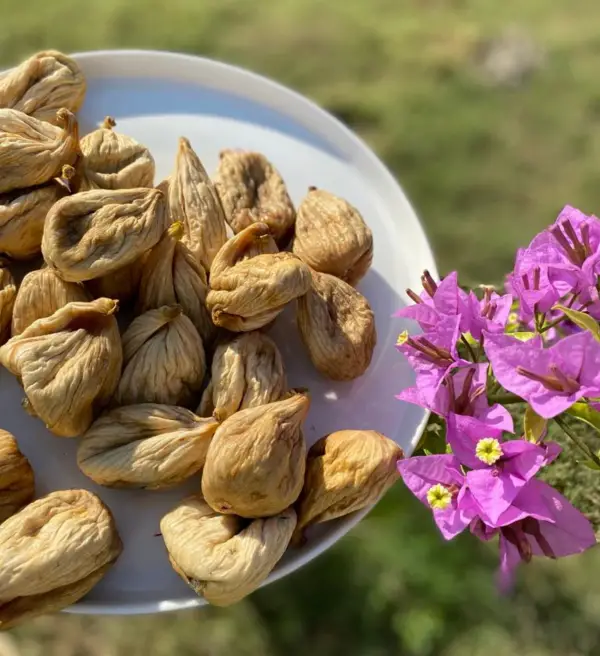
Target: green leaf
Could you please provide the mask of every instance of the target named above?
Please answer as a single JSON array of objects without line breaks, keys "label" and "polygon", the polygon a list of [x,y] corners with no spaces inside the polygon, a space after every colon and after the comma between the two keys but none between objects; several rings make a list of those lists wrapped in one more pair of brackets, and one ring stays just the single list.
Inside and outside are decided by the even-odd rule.
[{"label": "green leaf", "polygon": [[427,425],[415,450],[414,455],[422,455],[442,454],[446,453],[446,430],[445,421],[440,417],[432,413]]},{"label": "green leaf", "polygon": [[[600,471],[600,465],[596,464],[594,461],[590,460],[585,460],[581,462],[583,465],[592,470],[599,471]],[[600,451],[598,455],[600,456]]]},{"label": "green leaf", "polygon": [[587,424],[594,428],[594,429],[600,433],[600,412],[594,409],[586,402],[577,402],[570,407],[566,412],[570,415]]},{"label": "green leaf", "polygon": [[597,340],[600,341],[600,327],[596,321],[586,313],[569,308],[563,305],[557,304],[553,309],[562,311],[568,319],[581,328],[590,331]]},{"label": "green leaf", "polygon": [[548,421],[540,416],[528,405],[525,412],[523,423],[524,433],[525,437],[528,441],[536,443],[540,441],[545,434],[547,429]]}]

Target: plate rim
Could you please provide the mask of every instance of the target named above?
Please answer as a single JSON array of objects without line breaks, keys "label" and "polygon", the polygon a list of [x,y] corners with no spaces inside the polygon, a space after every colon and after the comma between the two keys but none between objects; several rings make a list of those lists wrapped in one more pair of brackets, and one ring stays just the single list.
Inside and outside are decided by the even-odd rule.
[{"label": "plate rim", "polygon": [[[224,75],[215,77],[222,82],[233,77],[242,77],[251,84],[260,86],[270,93],[261,101],[263,105],[302,122],[297,114],[312,114],[331,134],[320,134],[331,144],[339,147],[338,141],[345,142],[344,151],[353,152],[366,159],[388,190],[394,194],[399,205],[403,206],[406,218],[412,224],[411,228],[420,238],[420,251],[429,262],[428,267],[434,277],[438,276],[434,253],[426,232],[413,206],[404,190],[388,168],[363,139],[332,114],[311,99],[275,80],[240,66],[203,56],[174,51],[147,49],[102,49],[76,52],[69,55],[79,62],[118,57],[133,60],[137,58],[169,60],[173,65],[201,66]],[[190,597],[143,602],[98,603],[83,599],[62,611],[73,614],[123,615],[147,614],[195,608],[205,605],[205,601],[190,591]],[[337,527],[322,540],[293,560],[272,572],[260,587],[267,585],[299,569],[326,551],[345,535],[373,509],[375,504],[339,519]],[[422,419],[415,431],[410,449],[415,449],[429,418],[429,411],[424,410]],[[248,99],[248,94],[221,83],[212,86]],[[295,107],[295,111],[283,110],[278,106],[274,107],[268,96],[279,98],[284,105]],[[105,77],[129,77],[116,71]],[[148,79],[165,79],[155,74],[149,74]],[[95,76],[90,79],[101,79],[103,76]],[[211,86],[201,81],[202,86]]]}]

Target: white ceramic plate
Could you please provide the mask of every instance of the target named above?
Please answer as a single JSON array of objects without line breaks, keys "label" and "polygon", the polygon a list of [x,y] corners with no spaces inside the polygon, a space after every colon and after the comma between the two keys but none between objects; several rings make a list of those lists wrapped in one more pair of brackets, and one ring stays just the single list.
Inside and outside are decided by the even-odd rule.
[{"label": "white ceramic plate", "polygon": [[[435,275],[434,260],[421,227],[404,193],[374,154],[342,124],[308,100],[276,83],[241,69],[197,57],[150,51],[107,51],[76,54],[88,81],[88,93],[80,115],[82,135],[93,129],[109,114],[117,120],[117,129],[148,145],[157,162],[157,182],[171,172],[179,135],[188,137],[209,171],[215,171],[220,149],[231,147],[262,151],[280,171],[296,204],[313,184],[346,198],[360,210],[374,233],[375,254],[373,266],[358,288],[368,298],[376,315],[378,343],[370,369],[359,381],[335,385],[319,376],[312,368],[297,335],[291,310],[279,318],[272,333],[282,351],[291,385],[309,387],[313,398],[305,432],[309,445],[330,431],[347,428],[367,428],[383,432],[409,452],[419,436],[427,415],[420,408],[398,402],[393,396],[413,382],[412,374],[404,359],[394,350],[395,337],[405,327],[390,315],[405,303],[405,287],[419,288],[419,276],[426,267]],[[73,612],[128,614],[164,611],[203,604],[170,568],[161,537],[157,537],[160,517],[181,497],[198,489],[198,479],[169,492],[108,490],[95,485],[78,471],[75,460],[77,441],[54,437],[21,409],[22,389],[4,368],[0,372],[0,427],[13,433],[36,471],[37,495],[70,487],[85,487],[100,495],[112,510],[126,549],[115,566],[86,598],[69,610]],[[311,534],[305,547],[288,553],[267,581],[273,581],[296,570],[332,545],[367,513],[361,512],[319,527]]]}]

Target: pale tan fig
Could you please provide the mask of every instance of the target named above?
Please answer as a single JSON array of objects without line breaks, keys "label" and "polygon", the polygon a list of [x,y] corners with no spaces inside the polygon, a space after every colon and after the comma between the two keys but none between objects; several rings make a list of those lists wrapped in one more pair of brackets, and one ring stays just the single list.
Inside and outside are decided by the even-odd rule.
[{"label": "pale tan fig", "polygon": [[211,604],[218,606],[227,606],[237,602],[257,589],[268,576],[285,552],[296,524],[296,514],[291,507],[271,518],[256,519],[249,523],[233,515],[222,515],[213,511],[199,494],[183,500],[161,520],[160,528],[173,568],[193,590]]},{"label": "pale tan fig", "polygon": [[17,289],[12,276],[9,270],[0,258],[0,345],[3,344],[10,335],[10,329],[14,305],[17,294]]},{"label": "pale tan fig", "polygon": [[78,64],[71,58],[58,51],[49,50],[36,53],[18,66],[0,77],[0,107],[19,110],[39,120],[55,123],[58,109],[65,108],[74,113],[79,110],[84,100],[86,89],[86,81]]},{"label": "pale tan fig", "polygon": [[28,327],[39,319],[49,317],[59,309],[72,302],[84,302],[92,300],[82,285],[64,281],[54,270],[47,268],[31,271],[25,275],[18,290],[13,310],[12,323],[12,336],[19,335]]},{"label": "pale tan fig", "polygon": [[298,523],[295,539],[300,539],[302,531],[310,525],[337,518],[375,504],[398,478],[397,462],[404,457],[403,451],[396,443],[379,433],[371,430],[342,430],[330,434],[317,441],[308,452],[305,481],[301,496],[297,503]]},{"label": "pale tan fig", "polygon": [[211,406],[213,415],[218,421],[223,421],[240,410],[267,404],[281,399],[287,390],[286,378],[282,358],[277,345],[267,336],[259,332],[249,332],[236,337],[218,346],[213,356],[211,374],[211,383],[205,392],[198,412],[203,415]]},{"label": "pale tan fig", "polygon": [[118,384],[122,366],[122,346],[115,316],[118,302],[108,299],[98,299],[91,302],[72,302],[59,309],[49,317],[39,319],[0,348],[0,363],[18,377],[23,386],[30,412],[38,416],[55,435],[73,438],[83,433],[92,423],[94,416],[111,398]]},{"label": "pale tan fig", "polygon": [[142,271],[147,253],[145,253],[135,261],[107,275],[87,281],[86,286],[94,298],[106,297],[116,299],[124,303],[131,302],[135,299],[138,294]]},{"label": "pale tan fig", "polygon": [[367,226],[358,210],[346,201],[326,191],[312,187],[298,208],[292,251],[313,269],[319,272],[334,275],[354,286],[365,274],[371,266],[373,255],[373,239],[371,230]]},{"label": "pale tan fig", "polygon": [[82,156],[78,164],[79,170],[79,184],[78,191],[85,191],[93,189],[106,189],[113,190],[152,187],[154,182],[155,162],[149,150],[130,137],[119,133],[112,129],[117,125],[112,117],[106,117],[100,128],[83,137],[80,141]]},{"label": "pale tan fig", "polygon": [[134,262],[157,243],[168,226],[168,217],[161,202],[162,194],[158,189],[139,188],[128,190],[96,190],[77,193],[61,200],[53,206],[46,219],[42,243],[42,252],[47,265],[57,270],[63,279],[76,282],[89,280],[110,274]]},{"label": "pale tan fig", "polygon": [[207,502],[215,511],[250,518],[276,515],[297,500],[302,488],[305,469],[306,447],[302,430],[302,424],[309,410],[310,402],[308,394],[303,392],[293,392],[288,398],[265,405],[241,410],[224,421],[218,429],[209,448],[202,478],[202,493]]},{"label": "pale tan fig", "polygon": [[209,346],[215,339],[218,330],[211,318],[206,306],[206,297],[208,293],[208,285],[205,271],[181,239],[184,230],[182,222],[176,222],[171,225],[161,239],[144,260],[140,281],[138,301],[138,313],[166,305],[179,304],[197,329],[205,345]]},{"label": "pale tan fig", "polygon": [[272,322],[289,302],[305,294],[310,287],[310,269],[296,257],[288,252],[260,254],[247,259],[248,250],[256,247],[256,242],[269,235],[269,227],[264,223],[254,223],[228,241],[219,252],[213,263],[210,279],[210,290],[206,300],[214,323],[233,332],[243,332],[258,329]]},{"label": "pale tan fig", "polygon": [[77,463],[82,472],[95,482],[103,486],[157,489],[168,488],[178,484],[199,472],[204,465],[209,444],[218,426],[218,422],[212,418],[200,418],[190,411],[180,407],[155,404],[140,404],[114,409],[101,416],[84,435],[77,452]]},{"label": "pale tan fig", "polygon": [[255,152],[235,150],[225,150],[221,152],[217,176],[217,187],[225,212],[226,219],[234,233],[238,233],[255,222],[262,222],[267,224],[277,242],[282,243],[287,239],[293,229],[295,218],[295,211],[282,177],[265,156]]},{"label": "pale tan fig", "polygon": [[148,311],[134,320],[122,336],[124,359],[124,368],[114,399],[117,405],[128,405],[146,402],[188,406],[196,400],[201,389],[206,369],[206,363],[203,343],[196,329],[189,318],[183,314],[180,306],[174,305]]},{"label": "pale tan fig", "polygon": [[8,629],[27,620],[46,613],[52,613],[71,605],[86,595],[111,567],[122,551],[122,545],[110,511],[97,496],[86,490],[74,490],[55,491],[31,503],[0,525],[0,630]]},{"label": "pale tan fig", "polygon": [[192,148],[190,142],[180,137],[174,172],[169,181],[169,210],[174,221],[182,221],[184,229],[182,240],[206,271],[210,271],[213,260],[219,250],[227,240],[225,218],[219,197],[215,188],[200,160]]},{"label": "pale tan fig", "polygon": [[74,115],[66,109],[60,109],[57,113],[56,126],[13,109],[0,109],[0,169],[3,173],[0,177],[0,193],[37,186],[45,183],[60,175],[63,165],[73,165],[79,154],[78,124]]},{"label": "pale tan fig", "polygon": [[297,321],[301,337],[307,349],[311,361],[320,373],[333,380],[352,380],[364,374],[370,364],[376,343],[376,332],[374,315],[366,299],[352,287],[334,276],[312,272],[312,290],[298,301]]},{"label": "pale tan fig", "polygon": [[0,252],[5,254],[14,259],[25,260],[35,257],[40,253],[42,237],[46,215],[50,209],[57,201],[70,192],[70,180],[75,172],[75,168],[65,164],[60,177],[55,179],[46,185],[0,194]]},{"label": "pale tan fig", "polygon": [[5,521],[9,517],[13,515],[34,498],[34,473],[28,460],[21,452],[13,436],[8,432],[0,429],[0,523]]}]

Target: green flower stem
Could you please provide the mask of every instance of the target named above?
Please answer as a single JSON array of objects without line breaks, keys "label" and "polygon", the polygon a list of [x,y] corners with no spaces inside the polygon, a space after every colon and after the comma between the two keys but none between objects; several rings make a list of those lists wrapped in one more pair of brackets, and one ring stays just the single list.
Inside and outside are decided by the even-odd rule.
[{"label": "green flower stem", "polygon": [[600,459],[587,445],[587,444],[571,431],[563,417],[559,415],[553,418],[562,430],[582,452],[600,468]]},{"label": "green flower stem", "polygon": [[509,393],[504,394],[488,394],[488,401],[492,403],[499,403],[503,405],[522,403],[526,403],[526,401],[517,395]]}]

